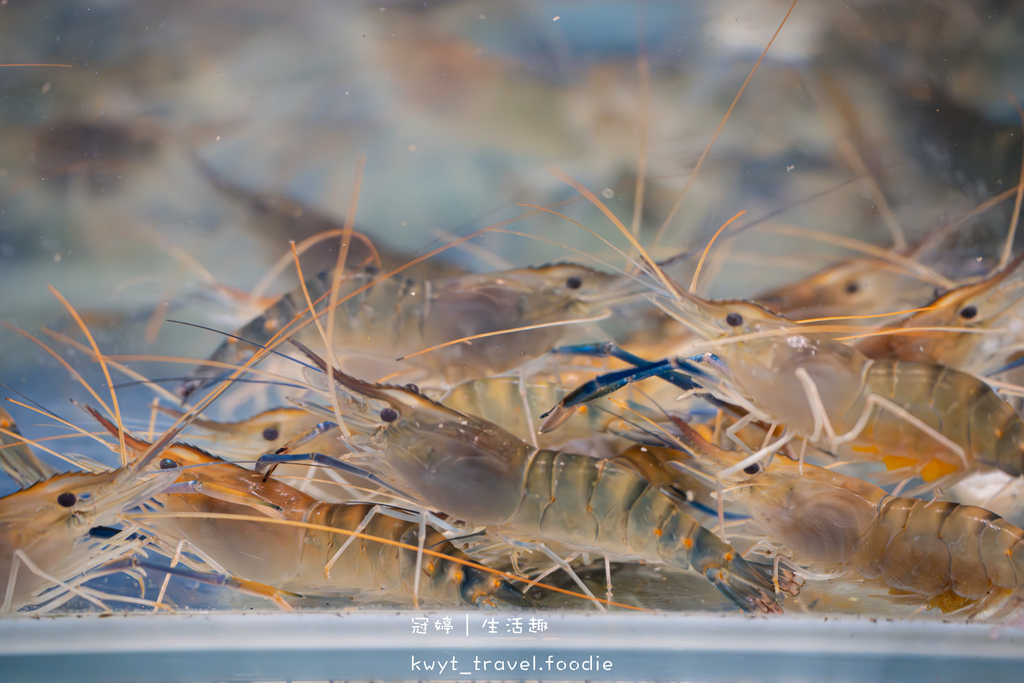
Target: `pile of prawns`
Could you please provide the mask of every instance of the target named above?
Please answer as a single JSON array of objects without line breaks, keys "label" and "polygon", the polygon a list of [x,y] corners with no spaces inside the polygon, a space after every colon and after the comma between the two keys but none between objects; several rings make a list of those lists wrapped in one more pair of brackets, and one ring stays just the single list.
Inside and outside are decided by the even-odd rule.
[{"label": "pile of prawns", "polygon": [[[210,391],[188,411],[159,407],[176,420],[159,438],[144,439],[125,428],[114,390],[109,405],[90,389],[98,407],[81,405],[108,437],[92,435],[122,457],[119,469],[64,455],[84,471],[62,474],[38,457],[5,412],[0,421],[0,464],[23,490],[0,499],[2,611],[54,611],[75,598],[106,610],[110,601],[171,609],[165,590],[175,574],[261,598],[285,609],[307,597],[344,597],[367,604],[539,608],[554,590],[600,607],[653,608],[639,599],[613,600],[613,568],[633,562],[700,575],[740,610],[779,614],[808,582],[872,581],[920,607],[997,618],[1014,611],[1024,588],[1024,532],[989,510],[941,499],[946,488],[978,471],[999,470],[1014,478],[1024,473],[1024,421],[1012,403],[1024,349],[1020,338],[1021,262],[1006,251],[994,273],[955,283],[904,254],[877,250],[747,300],[712,301],[695,294],[703,253],[687,289],[634,242],[633,270],[610,273],[568,263],[479,274],[449,273],[421,280],[377,254],[347,258],[348,224],[334,270],[316,274],[234,333],[170,395],[183,406]],[[203,411],[224,392],[267,396],[266,385],[282,394],[281,404],[230,424],[206,418]],[[142,594],[109,594],[88,582],[122,572],[136,578]],[[607,594],[599,599],[577,571],[595,559],[604,563]],[[86,349],[104,367],[134,372],[102,354],[72,305],[60,297],[91,343]],[[358,378],[365,356],[396,364],[384,380]],[[146,599],[144,575],[166,574],[156,599]],[[553,572],[563,572],[573,590],[543,582]],[[612,217],[597,197],[566,175],[565,179]],[[840,473],[867,460],[866,479]],[[906,309],[893,313],[885,292],[897,293]]]},{"label": "pile of prawns", "polygon": [[[0,499],[0,612],[52,612],[74,602],[105,610],[118,603],[174,610],[167,586],[179,576],[290,609],[310,598],[342,598],[369,605],[538,609],[556,592],[601,609],[652,609],[659,605],[613,591],[613,575],[626,564],[643,564],[666,574],[696,573],[738,610],[773,615],[800,604],[801,590],[862,582],[918,608],[995,619],[1014,613],[1024,595],[1024,532],[989,509],[945,499],[954,485],[979,472],[1002,471],[1009,481],[1024,474],[1024,420],[1019,413],[1024,255],[1011,256],[1024,182],[977,209],[1016,197],[1013,221],[997,267],[982,277],[953,277],[919,258],[923,245],[857,246],[862,255],[838,262],[802,280],[739,300],[713,301],[697,294],[701,270],[715,237],[699,255],[689,287],[680,284],[593,193],[563,173],[555,172],[603,212],[631,243],[627,269],[566,263],[477,274],[438,267],[429,260],[447,246],[407,262],[378,250],[347,221],[291,250],[301,285],[234,332],[171,393],[153,385],[173,423],[159,436],[128,430],[113,387],[108,402],[88,386],[96,405],[81,406],[101,432],[78,428],[119,455],[116,469],[25,439],[6,412],[0,412],[0,465],[21,489]],[[90,344],[52,335],[94,357],[112,388],[110,369],[140,375],[101,351],[73,306],[59,296]],[[274,404],[234,422],[216,421],[206,413],[221,395]],[[335,267],[305,278],[298,254],[340,236]],[[139,588],[111,593],[95,581],[115,573],[132,577]],[[603,561],[606,595],[599,598],[580,570]],[[63,474],[37,455],[40,448],[79,469]],[[165,575],[155,598],[147,597],[149,575]],[[225,183],[215,183],[227,195],[242,195]],[[522,218],[554,210],[535,207]]]}]

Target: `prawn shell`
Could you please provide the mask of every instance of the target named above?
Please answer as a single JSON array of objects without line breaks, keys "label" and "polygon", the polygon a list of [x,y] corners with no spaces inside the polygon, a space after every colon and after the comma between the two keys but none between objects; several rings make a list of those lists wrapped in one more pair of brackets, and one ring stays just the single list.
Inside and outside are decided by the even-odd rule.
[{"label": "prawn shell", "polygon": [[599,471],[592,461],[589,466],[576,466],[580,456],[558,453],[551,463],[552,482],[550,503],[545,509],[539,526],[542,536],[551,537],[556,535],[566,542],[583,547],[592,547],[597,541],[599,534],[599,522],[590,503],[599,478]]},{"label": "prawn shell", "polygon": [[397,474],[430,504],[455,517],[486,525],[499,524],[511,517],[519,506],[526,468],[533,449],[495,425],[480,426],[467,419],[464,423],[448,421],[435,425],[422,425],[416,420],[402,419],[386,430],[389,438],[385,456]]},{"label": "prawn shell", "polygon": [[[161,536],[187,539],[190,544],[198,548],[230,574],[268,585],[282,586],[300,572],[301,564],[303,530],[289,526],[233,519],[199,518],[186,517],[154,520],[151,524]],[[208,513],[254,516],[252,507],[219,500],[200,494],[176,494],[166,497],[165,508],[167,512]]]},{"label": "prawn shell", "polygon": [[851,559],[856,542],[870,526],[874,517],[874,506],[858,493],[841,489],[818,489],[802,486],[798,479],[781,504],[767,505],[758,503],[765,498],[754,493],[755,499],[751,506],[752,514],[764,528],[772,530],[772,534],[801,557],[814,561],[833,562],[845,562]]},{"label": "prawn shell", "polygon": [[992,585],[1002,588],[1015,588],[1024,582],[1024,546],[1021,542],[1024,532],[1000,520],[995,520],[992,524],[986,525],[980,536],[981,558]]},{"label": "prawn shell", "polygon": [[940,595],[950,589],[951,552],[948,546],[936,533],[935,519],[949,515],[957,506],[953,503],[911,501],[911,507],[902,531],[894,535],[882,554],[880,565],[883,579],[888,586],[928,596]]},{"label": "prawn shell", "polygon": [[686,570],[690,565],[688,552],[681,556],[673,553],[672,549],[663,546],[661,539],[666,530],[673,531],[667,522],[679,511],[676,504],[669,498],[656,489],[648,488],[636,501],[630,511],[626,528],[630,547],[633,553],[643,558],[656,558],[671,567]]},{"label": "prawn shell", "polygon": [[952,512],[944,521],[938,535],[950,549],[951,559],[950,573],[953,591],[958,595],[971,600],[976,600],[983,597],[991,590],[992,584],[983,560],[981,539],[985,529],[1000,519],[996,515],[982,509],[969,506],[961,506]]},{"label": "prawn shell", "polygon": [[[1015,477],[1024,475],[1024,422],[1017,413],[1001,400],[1002,405],[996,409],[980,405],[975,407],[973,414],[990,423],[989,429],[979,429],[972,431],[972,448],[978,442],[975,452],[980,454],[980,459]],[[992,441],[994,436],[996,440],[993,445]],[[990,412],[985,413],[986,407]]]},{"label": "prawn shell", "polygon": [[881,503],[878,514],[874,522],[854,548],[853,554],[855,570],[865,578],[872,579],[882,576],[884,569],[882,559],[885,551],[894,536],[902,530],[913,506],[916,501],[898,498],[889,498]]}]

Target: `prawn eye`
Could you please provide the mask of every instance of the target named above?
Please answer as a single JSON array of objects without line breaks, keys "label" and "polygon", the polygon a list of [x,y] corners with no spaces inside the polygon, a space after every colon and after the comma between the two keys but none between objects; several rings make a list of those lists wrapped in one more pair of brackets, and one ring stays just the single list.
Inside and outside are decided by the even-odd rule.
[{"label": "prawn eye", "polygon": [[743,324],[743,317],[738,313],[734,312],[730,312],[726,317],[726,321],[728,325],[735,327],[739,326]]},{"label": "prawn eye", "polygon": [[278,439],[280,435],[280,433],[278,429],[274,427],[269,427],[264,429],[262,433],[263,438],[268,441],[274,441]]},{"label": "prawn eye", "polygon": [[753,475],[757,474],[761,472],[761,467],[760,463],[754,463],[744,468],[744,472],[749,475]]},{"label": "prawn eye", "polygon": [[70,507],[75,504],[77,499],[75,494],[71,492],[64,492],[57,497],[57,503],[63,507]]},{"label": "prawn eye", "polygon": [[848,282],[845,288],[846,293],[850,294],[854,294],[858,292],[860,288],[859,283],[855,282]]},{"label": "prawn eye", "polygon": [[581,278],[577,276],[571,276],[566,280],[565,285],[566,287],[573,290],[578,289],[582,286],[583,282]]},{"label": "prawn eye", "polygon": [[179,466],[178,465],[177,462],[172,459],[168,458],[164,458],[160,460],[159,465],[160,469],[173,469]]},{"label": "prawn eye", "polygon": [[389,423],[394,421],[398,419],[399,415],[397,411],[390,407],[384,407],[380,412],[380,419],[384,421]]},{"label": "prawn eye", "polygon": [[416,384],[412,383],[405,384],[405,388],[412,392],[416,394],[420,394],[421,393],[419,388]]},{"label": "prawn eye", "polygon": [[977,315],[978,311],[976,306],[972,305],[966,307],[960,311],[960,316],[965,319],[972,319]]}]

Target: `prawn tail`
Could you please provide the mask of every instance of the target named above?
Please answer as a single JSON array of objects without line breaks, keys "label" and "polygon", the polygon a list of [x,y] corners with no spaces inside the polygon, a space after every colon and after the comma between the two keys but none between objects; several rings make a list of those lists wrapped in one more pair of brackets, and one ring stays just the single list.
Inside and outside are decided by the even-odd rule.
[{"label": "prawn tail", "polygon": [[462,577],[459,587],[459,594],[464,603],[479,608],[497,608],[499,603],[510,606],[528,609],[538,609],[538,604],[524,594],[517,588],[503,578],[491,576],[472,567],[463,566],[457,571]]},{"label": "prawn tail", "polygon": [[517,588],[505,580],[499,580],[495,588],[494,597],[504,604],[520,608],[533,610],[542,609],[541,605],[532,599],[525,595]]},{"label": "prawn tail", "polygon": [[[782,614],[782,608],[775,596],[775,587],[772,581],[770,571],[766,573],[756,565],[746,561],[733,549],[725,544],[710,532],[700,527],[694,542],[691,560],[692,566],[701,573],[721,592],[745,611],[772,614]],[[786,587],[793,590],[798,590],[798,585],[794,582]]]},{"label": "prawn tail", "polygon": [[744,560],[747,566],[759,574],[776,588],[776,594],[786,593],[792,596],[798,596],[805,580],[788,568],[781,565],[777,567],[769,564]]}]

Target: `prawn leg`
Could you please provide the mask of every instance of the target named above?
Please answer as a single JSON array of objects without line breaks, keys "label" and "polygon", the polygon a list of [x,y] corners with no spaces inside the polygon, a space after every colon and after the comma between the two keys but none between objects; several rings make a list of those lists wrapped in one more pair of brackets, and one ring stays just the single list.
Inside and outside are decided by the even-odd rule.
[{"label": "prawn leg", "polygon": [[0,609],[0,613],[11,612],[13,591],[16,581],[19,565],[23,564],[28,570],[38,577],[50,583],[58,586],[69,592],[79,596],[106,612],[110,612],[110,608],[98,599],[92,597],[85,591],[55,577],[38,567],[23,550],[19,549],[13,552],[13,561],[4,602]]},{"label": "prawn leg", "polygon": [[177,567],[161,565],[133,557],[113,562],[98,569],[105,573],[110,573],[140,568],[185,578],[209,585],[223,587],[270,600],[285,611],[293,611],[292,607],[284,600],[283,596],[302,598],[300,594],[276,589],[270,586],[220,573],[198,572]]},{"label": "prawn leg", "polygon": [[562,569],[573,581],[587,597],[591,599],[598,610],[605,613],[606,609],[568,563],[576,558],[580,553],[574,553],[563,559],[543,543],[537,543],[508,539],[504,539],[512,546],[529,550],[537,550],[541,552],[553,561],[555,565],[554,569]]},{"label": "prawn leg", "polygon": [[704,372],[688,361],[704,359],[704,355],[689,359],[667,359],[659,361],[648,361],[624,350],[612,343],[600,343],[556,348],[551,353],[580,355],[601,358],[612,357],[634,365],[633,368],[606,373],[581,385],[569,393],[553,408],[539,417],[546,419],[540,429],[540,433],[547,433],[558,427],[581,405],[614,392],[629,384],[653,377],[658,377],[686,391],[692,391],[700,388],[686,373],[699,376],[707,376]]},{"label": "prawn leg", "polygon": [[261,472],[273,466],[286,463],[291,464],[303,462],[311,462],[318,465],[326,466],[371,482],[397,495],[405,497],[405,493],[387,483],[372,473],[350,464],[318,452],[311,453],[283,453],[265,454],[257,460],[254,468],[255,472]]},{"label": "prawn leg", "polygon": [[[670,374],[658,375],[663,379],[684,390],[690,390],[698,388],[686,373],[703,377],[705,373],[687,361],[720,363],[713,354],[702,354],[686,359],[669,359],[658,361],[650,361],[629,352],[612,342],[564,346],[553,349],[551,353],[563,355],[574,355],[598,358],[614,358],[633,365],[636,371],[658,367],[667,373],[671,370]],[[600,394],[586,399],[591,400],[605,394]],[[593,388],[602,388],[605,384]],[[633,379],[629,381],[639,381],[639,379]]]}]

